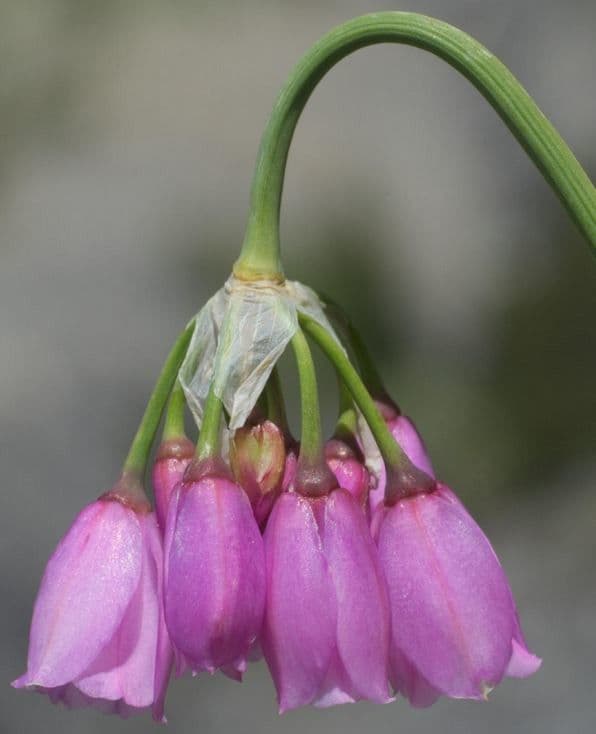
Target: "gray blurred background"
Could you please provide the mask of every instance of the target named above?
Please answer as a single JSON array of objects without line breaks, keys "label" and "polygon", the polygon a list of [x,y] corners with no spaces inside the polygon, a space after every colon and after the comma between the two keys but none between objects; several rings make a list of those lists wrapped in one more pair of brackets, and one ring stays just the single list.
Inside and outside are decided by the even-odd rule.
[{"label": "gray blurred background", "polygon": [[[46,559],[80,507],[113,482],[157,373],[176,332],[227,276],[242,240],[251,174],[260,135],[278,89],[301,54],[330,27],[361,12],[403,8],[433,14],[461,27],[487,45],[519,77],[594,178],[596,166],[596,4],[591,0],[411,0],[406,4],[349,0],[212,2],[184,1],[1,0],[0,9],[0,391],[2,471],[2,634],[0,726],[1,732],[138,732],[151,726],[145,718],[125,722],[88,711],[71,713],[51,705],[45,697],[13,691],[7,683],[24,670],[31,607]],[[488,533],[510,576],[530,646],[545,659],[542,670],[529,681],[504,683],[486,704],[443,701],[426,711],[414,711],[402,700],[384,707],[361,704],[322,711],[302,710],[277,718],[273,687],[263,664],[252,666],[242,686],[222,678],[183,679],[172,684],[168,708],[171,731],[180,732],[456,732],[586,733],[596,731],[596,598],[594,556],[596,549],[596,264],[558,201],[480,94],[442,62],[416,49],[385,46],[367,49],[346,60],[324,80],[304,113],[290,156],[283,214],[285,272],[335,296],[363,329],[398,402],[420,424],[441,476],[459,492]],[[323,405],[328,417],[336,413],[330,371],[322,371]]]}]

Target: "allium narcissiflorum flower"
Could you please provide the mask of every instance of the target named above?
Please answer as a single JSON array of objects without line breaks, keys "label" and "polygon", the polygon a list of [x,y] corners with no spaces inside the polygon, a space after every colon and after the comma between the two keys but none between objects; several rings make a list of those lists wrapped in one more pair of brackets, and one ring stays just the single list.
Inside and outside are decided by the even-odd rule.
[{"label": "allium narcissiflorum flower", "polygon": [[375,549],[363,512],[349,492],[339,489],[321,497],[305,497],[296,492],[282,495],[275,506],[265,533],[267,568],[267,603],[263,639],[264,652],[276,685],[281,712],[308,704],[326,706],[364,699],[382,703],[389,701],[387,660],[389,636],[389,614],[385,588]]},{"label": "allium narcissiflorum flower", "polygon": [[[13,685],[38,690],[70,706],[91,705],[123,715],[146,708],[160,721],[174,658],[178,673],[221,672],[237,681],[262,650],[276,688],[280,712],[306,705],[326,706],[363,700],[386,704],[400,693],[415,706],[427,706],[439,697],[482,699],[506,676],[525,677],[537,671],[541,661],[526,646],[510,586],[489,541],[452,491],[439,481],[414,422],[399,413],[350,318],[307,286],[285,278],[279,250],[279,216],[285,166],[295,126],[308,97],[327,70],[348,53],[371,42],[393,40],[422,45],[453,64],[483,92],[536,161],[594,246],[595,189],[560,137],[502,65],[473,39],[439,21],[406,13],[379,13],[351,21],[315,46],[293,72],[272,113],[259,150],[243,247],[230,277],[180,334],[164,364],[124,463],[122,477],[112,491],[84,509],[50,558],[34,608],[27,671]],[[338,417],[329,441],[323,435],[312,343],[316,343],[338,377]],[[277,363],[288,348],[293,350],[300,388],[300,441],[291,436]],[[142,486],[154,445],[159,444],[152,473],[155,515]],[[186,438],[187,407],[195,420],[196,437]]]},{"label": "allium narcissiflorum flower", "polygon": [[206,467],[200,464],[189,466],[184,480],[177,488],[170,502],[165,533],[165,587],[164,602],[167,625],[175,651],[178,672],[188,668],[194,672],[223,670],[234,677],[241,677],[246,667],[247,656],[261,629],[265,599],[265,571],[263,542],[248,498],[243,489],[232,481],[227,471],[217,465]]},{"label": "allium narcissiflorum flower", "polygon": [[117,496],[107,495],[82,510],[48,562],[35,605],[31,630],[27,672],[12,684],[16,687],[33,688],[71,707],[90,706],[127,716],[137,710],[149,708],[157,720],[163,719],[163,704],[172,661],[172,654],[164,622],[162,607],[162,548],[155,517],[145,505],[135,507],[119,500]]},{"label": "allium narcissiflorum flower", "polygon": [[392,622],[390,661],[392,685],[416,706],[430,705],[440,694],[456,698],[483,699],[507,674],[517,677],[528,677],[540,667],[540,660],[526,649],[511,591],[503,570],[488,540],[457,498],[446,486],[439,484],[435,491],[404,498],[391,507],[379,507],[373,521],[378,544],[379,559],[386,578],[391,608]]}]

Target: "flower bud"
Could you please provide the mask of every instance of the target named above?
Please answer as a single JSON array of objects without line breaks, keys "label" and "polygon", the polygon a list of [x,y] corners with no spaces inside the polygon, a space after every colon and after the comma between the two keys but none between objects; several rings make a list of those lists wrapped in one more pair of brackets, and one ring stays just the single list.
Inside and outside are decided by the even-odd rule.
[{"label": "flower bud", "polygon": [[185,471],[192,460],[195,450],[194,445],[186,436],[162,442],[158,449],[152,472],[152,481],[153,485],[157,520],[162,533],[164,532],[170,498],[176,486],[182,479]]},{"label": "flower bud", "polygon": [[[156,720],[163,720],[163,706],[172,660],[172,654],[162,611],[162,552],[161,539],[154,514],[147,511],[147,506],[135,507],[135,493],[130,494],[129,480],[83,509],[48,561],[35,604],[31,628],[27,672],[14,682],[12,686],[31,688],[48,694],[53,702],[59,701],[75,707],[92,705],[103,710],[126,715],[150,707]],[[126,495],[130,502],[122,502],[121,495]],[[137,498],[143,493],[139,484]]]},{"label": "flower bud", "polygon": [[367,506],[370,478],[369,472],[364,465],[359,449],[350,447],[344,440],[332,439],[325,444],[325,458],[340,487],[350,492],[362,509]]},{"label": "flower bud", "polygon": [[276,498],[281,490],[285,467],[286,452],[284,437],[281,431],[273,422],[267,420],[257,425],[236,430],[230,444],[230,464],[235,479],[246,493],[251,503],[258,524],[262,525],[266,519]]},{"label": "flower bud", "polygon": [[264,535],[267,570],[267,603],[263,636],[263,650],[277,689],[280,713],[304,705],[327,706],[364,699],[380,702],[389,702],[387,659],[389,632],[389,615],[385,588],[374,545],[363,513],[349,492],[339,489],[319,497],[309,497],[296,492],[283,493],[274,506]]},{"label": "flower bud", "polygon": [[440,483],[436,491],[402,499],[391,507],[379,506],[373,518],[372,528],[378,544],[379,559],[386,579],[392,616],[390,652],[391,681],[396,691],[400,691],[416,706],[428,706],[441,695],[457,698],[484,699],[506,674],[524,678],[537,670],[541,661],[528,651],[524,642],[509,584],[489,541],[454,494]]},{"label": "flower bud", "polygon": [[165,587],[164,604],[167,625],[175,652],[179,673],[188,667],[194,672],[223,670],[230,676],[235,670],[239,678],[245,668],[248,651],[261,631],[265,597],[265,572],[263,542],[246,493],[228,477],[224,464],[214,463],[210,466],[204,462],[191,465],[172,496],[166,522],[165,545]]}]

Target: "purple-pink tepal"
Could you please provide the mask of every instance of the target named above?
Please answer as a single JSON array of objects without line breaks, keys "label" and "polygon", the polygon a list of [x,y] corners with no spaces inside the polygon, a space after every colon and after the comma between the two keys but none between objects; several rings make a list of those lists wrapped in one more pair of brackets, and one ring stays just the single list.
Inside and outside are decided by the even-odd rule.
[{"label": "purple-pink tepal", "polygon": [[327,706],[364,699],[383,703],[389,701],[387,657],[389,638],[389,613],[385,588],[375,549],[363,511],[349,491],[338,489],[315,498],[292,492],[282,494],[275,504],[265,532],[265,546],[267,570],[267,601],[262,642],[264,653],[276,687],[280,712],[306,705]]},{"label": "purple-pink tepal", "polygon": [[170,501],[164,541],[165,551],[165,589],[164,602],[167,625],[175,652],[178,673],[188,668],[193,672],[222,670],[233,677],[240,678],[246,667],[247,654],[261,631],[265,599],[265,569],[263,541],[247,495],[232,479],[224,464],[216,461],[212,467],[200,462],[189,466],[183,481],[176,489]]},{"label": "purple-pink tepal", "polygon": [[163,707],[172,661],[172,655],[162,611],[162,544],[155,516],[144,501],[137,505],[122,501],[116,492],[104,496],[83,509],[57,547],[47,565],[34,608],[26,673],[12,684],[18,688],[31,688],[48,694],[53,702],[62,702],[71,707],[90,706],[125,716],[143,709],[150,709],[155,720],[164,720]]},{"label": "purple-pink tepal", "polygon": [[525,677],[535,672],[542,662],[528,650],[523,638],[511,590],[504,572],[487,538],[451,490],[439,483],[435,491],[401,499],[390,507],[378,506],[372,525],[377,542],[379,559],[386,579],[391,611],[390,671],[392,685],[416,706],[428,706],[442,695],[454,698],[484,699],[505,675]]}]

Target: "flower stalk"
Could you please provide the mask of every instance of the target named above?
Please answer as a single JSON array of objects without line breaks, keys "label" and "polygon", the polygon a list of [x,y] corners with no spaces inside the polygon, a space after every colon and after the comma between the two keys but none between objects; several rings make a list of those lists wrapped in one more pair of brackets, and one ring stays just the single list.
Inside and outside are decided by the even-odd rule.
[{"label": "flower stalk", "polygon": [[380,12],[358,17],[333,29],[310,49],[295,67],[279,95],[262,138],[252,185],[248,223],[241,254],[234,267],[236,277],[246,280],[269,279],[283,281],[283,270],[280,258],[279,215],[288,152],[298,120],[313,90],[329,70],[345,57],[360,48],[379,43],[399,43],[417,47],[430,52],[447,62],[469,80],[488,101],[517,139],[553,189],[596,254],[596,191],[589,178],[567,145],[516,78],[487,48],[461,30],[439,20],[415,13],[399,12]]},{"label": "flower stalk", "polygon": [[188,347],[193,331],[194,326],[191,322],[179,336],[167,358],[150,397],[141,421],[131,445],[123,466],[123,473],[136,475],[141,479],[144,475],[151,449],[161,418],[162,414]]}]

